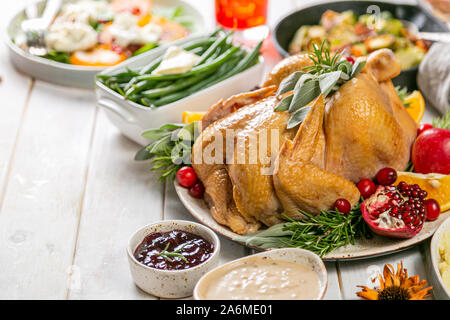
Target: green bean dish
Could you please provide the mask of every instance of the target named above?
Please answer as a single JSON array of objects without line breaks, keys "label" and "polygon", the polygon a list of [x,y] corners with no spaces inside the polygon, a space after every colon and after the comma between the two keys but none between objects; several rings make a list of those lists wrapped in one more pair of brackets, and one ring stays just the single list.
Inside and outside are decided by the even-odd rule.
[{"label": "green bean dish", "polygon": [[180,73],[161,74],[153,72],[163,63],[164,54],[137,70],[126,69],[111,75],[100,74],[96,78],[110,89],[115,91],[127,99],[141,105],[152,108],[166,105],[177,101],[225,80],[249,68],[258,63],[260,50],[262,42],[258,43],[251,51],[232,43],[232,33],[219,29],[210,35],[200,39],[183,44],[180,49],[196,55],[198,59],[190,69]]}]

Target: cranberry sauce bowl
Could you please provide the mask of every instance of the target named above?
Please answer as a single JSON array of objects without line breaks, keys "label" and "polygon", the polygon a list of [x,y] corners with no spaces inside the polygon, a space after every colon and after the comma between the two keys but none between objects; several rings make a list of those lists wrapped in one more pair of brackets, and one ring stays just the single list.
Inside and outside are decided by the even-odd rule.
[{"label": "cranberry sauce bowl", "polygon": [[147,235],[139,246],[135,249],[134,256],[137,261],[149,267],[165,270],[181,270],[191,268],[204,262],[210,258],[214,251],[214,245],[200,236],[183,230],[173,230],[166,232],[155,232]]},{"label": "cranberry sauce bowl", "polygon": [[127,251],[128,259],[133,280],[138,287],[144,291],[155,296],[166,298],[181,298],[191,296],[196,283],[203,275],[217,266],[219,261],[220,243],[216,234],[208,228],[200,224],[188,221],[178,220],[167,220],[154,223],[141,228],[132,235],[129,241]]}]

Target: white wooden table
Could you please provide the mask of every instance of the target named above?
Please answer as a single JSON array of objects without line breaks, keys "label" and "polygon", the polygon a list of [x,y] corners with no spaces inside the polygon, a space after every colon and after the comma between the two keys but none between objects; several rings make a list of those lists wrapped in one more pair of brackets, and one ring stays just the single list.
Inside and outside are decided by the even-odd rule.
[{"label": "white wooden table", "polygon": [[[139,146],[123,137],[96,106],[93,91],[63,87],[36,80],[17,72],[9,62],[5,46],[1,46],[0,61],[0,172],[0,298],[7,299],[157,299],[135,288],[129,272],[125,250],[128,238],[139,227],[161,219],[178,219],[193,220],[177,198],[172,185],[157,182],[147,163],[137,163],[132,160]],[[326,299],[356,299],[356,285],[372,285],[371,281],[387,262],[394,264],[402,260],[410,273],[428,279],[426,257],[428,242],[400,253],[359,261],[325,263],[330,277]],[[271,0],[269,10],[269,21],[271,25],[282,15],[299,4],[312,1]],[[221,257],[222,263],[247,255],[252,251],[221,237],[222,248]],[[10,16],[28,1],[25,0],[2,1],[0,20],[2,31]],[[211,27],[213,23],[213,0],[191,0],[204,14]],[[428,122],[436,113],[429,109],[424,120]],[[268,58],[269,64],[276,62]]]}]

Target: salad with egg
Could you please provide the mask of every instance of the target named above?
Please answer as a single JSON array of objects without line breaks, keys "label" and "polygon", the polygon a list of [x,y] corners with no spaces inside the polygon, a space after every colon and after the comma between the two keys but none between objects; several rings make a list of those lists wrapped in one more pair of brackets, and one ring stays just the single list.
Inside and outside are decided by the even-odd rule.
[{"label": "salad with egg", "polygon": [[47,31],[45,40],[49,51],[44,57],[58,62],[90,67],[113,66],[132,56],[140,54],[156,47],[162,43],[169,42],[186,37],[192,31],[193,23],[188,16],[183,15],[183,7],[157,8],[153,7],[151,0],[80,0],[65,3]]}]

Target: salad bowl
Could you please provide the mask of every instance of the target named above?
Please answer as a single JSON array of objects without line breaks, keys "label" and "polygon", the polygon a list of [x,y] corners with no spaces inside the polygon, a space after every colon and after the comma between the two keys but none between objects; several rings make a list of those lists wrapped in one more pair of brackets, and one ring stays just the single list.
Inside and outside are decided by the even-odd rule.
[{"label": "salad bowl", "polygon": [[[83,88],[94,88],[95,84],[95,75],[107,68],[105,67],[96,67],[73,65],[50,60],[46,58],[33,55],[25,51],[15,43],[15,38],[21,35],[21,22],[26,19],[25,7],[15,14],[7,26],[5,35],[5,41],[9,51],[10,59],[14,66],[21,71],[35,78],[61,85]],[[189,37],[197,35],[204,29],[205,23],[201,13],[189,4],[181,0],[153,0],[154,8],[178,7],[182,7],[185,15],[191,17],[194,24]],[[42,0],[35,3],[39,12],[43,12],[47,0]],[[163,43],[157,48],[167,47],[169,44]],[[64,0],[63,4],[74,2],[69,0]],[[127,59],[126,61],[132,61],[138,56]]]}]

